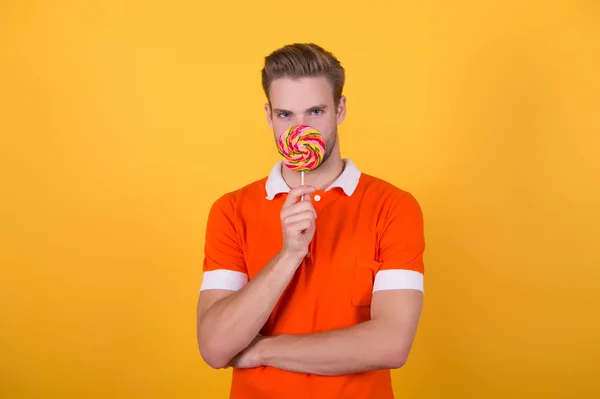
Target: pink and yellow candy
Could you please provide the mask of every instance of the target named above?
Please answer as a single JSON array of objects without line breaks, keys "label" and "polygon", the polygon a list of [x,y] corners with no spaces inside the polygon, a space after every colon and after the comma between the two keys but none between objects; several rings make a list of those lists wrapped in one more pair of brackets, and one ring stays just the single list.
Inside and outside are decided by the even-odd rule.
[{"label": "pink and yellow candy", "polygon": [[322,163],[325,152],[325,143],[321,134],[315,129],[309,126],[303,125],[295,125],[287,129],[279,138],[277,143],[279,153],[283,159],[283,163],[290,169],[294,171],[305,172],[316,169]]}]

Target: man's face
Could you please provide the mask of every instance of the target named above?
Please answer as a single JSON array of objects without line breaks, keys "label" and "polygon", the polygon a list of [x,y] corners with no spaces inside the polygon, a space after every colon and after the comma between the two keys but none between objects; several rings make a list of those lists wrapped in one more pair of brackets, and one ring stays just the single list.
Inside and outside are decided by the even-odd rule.
[{"label": "man's face", "polygon": [[306,77],[297,79],[285,78],[276,79],[271,84],[270,92],[271,108],[265,104],[269,126],[273,129],[275,141],[292,125],[308,125],[319,131],[323,137],[326,146],[323,163],[327,160],[337,142],[337,125],[341,123],[345,116],[345,97],[341,98],[337,108],[335,108],[332,87],[326,77]]}]

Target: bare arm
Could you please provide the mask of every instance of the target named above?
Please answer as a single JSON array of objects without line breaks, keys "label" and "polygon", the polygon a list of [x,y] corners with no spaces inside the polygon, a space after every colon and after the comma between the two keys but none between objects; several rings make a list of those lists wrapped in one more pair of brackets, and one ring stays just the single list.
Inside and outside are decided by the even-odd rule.
[{"label": "bare arm", "polygon": [[268,318],[279,298],[291,279],[298,265],[298,260],[285,255],[278,255],[239,291],[217,290],[206,290],[201,292],[197,310],[197,338],[200,351],[205,361],[213,368],[223,368],[229,360],[248,345],[256,336]]},{"label": "bare arm", "polygon": [[401,368],[407,360],[416,332],[422,306],[422,292],[414,290],[375,291],[372,302],[372,320],[347,328],[302,335],[284,335],[261,338],[234,360],[233,365],[239,367],[256,367],[260,365],[272,366],[288,371],[331,376],[363,372],[371,370]]},{"label": "bare arm", "polygon": [[418,203],[410,194],[400,196],[390,204],[384,226],[379,248],[382,265],[375,277],[370,320],[347,328],[302,335],[283,335],[271,337],[260,337],[232,361],[232,365],[239,367],[254,367],[266,365],[294,372],[327,375],[336,375],[402,367],[407,359],[415,336],[423,302],[423,262],[424,242],[422,212]]},{"label": "bare arm", "polygon": [[218,289],[208,289],[201,292],[197,309],[197,339],[200,352],[205,361],[213,368],[223,368],[237,354],[249,345],[266,322],[281,295],[289,283],[308,251],[308,246],[314,234],[316,213],[310,201],[297,202],[300,196],[314,192],[314,187],[303,186],[291,189],[280,213],[284,238],[282,250],[253,278],[238,291]]}]

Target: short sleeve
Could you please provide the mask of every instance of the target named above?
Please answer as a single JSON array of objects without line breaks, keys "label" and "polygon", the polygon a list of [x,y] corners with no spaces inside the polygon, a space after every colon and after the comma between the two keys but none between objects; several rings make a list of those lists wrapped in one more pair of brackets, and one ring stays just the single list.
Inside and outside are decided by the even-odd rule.
[{"label": "short sleeve", "polygon": [[381,265],[375,277],[373,291],[396,289],[411,289],[424,291],[424,265],[423,256],[425,247],[423,215],[421,207],[415,198],[409,192],[403,192],[390,206],[385,218],[380,239],[379,258]]},{"label": "short sleeve", "polygon": [[203,275],[200,291],[208,289],[221,289],[237,291],[243,287],[248,281],[248,276],[243,251],[235,225],[235,198],[231,195],[224,195],[214,202],[209,212],[207,224],[204,250]]}]

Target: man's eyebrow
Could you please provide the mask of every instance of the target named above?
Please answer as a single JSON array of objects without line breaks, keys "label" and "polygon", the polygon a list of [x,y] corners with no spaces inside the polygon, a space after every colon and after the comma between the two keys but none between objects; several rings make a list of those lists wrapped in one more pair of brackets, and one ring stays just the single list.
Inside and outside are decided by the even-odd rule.
[{"label": "man's eyebrow", "polygon": [[287,113],[292,114],[292,112],[288,110],[276,108],[272,111],[275,113]]},{"label": "man's eyebrow", "polygon": [[[306,110],[309,112],[318,109],[326,109],[328,105],[324,104],[319,104],[317,105],[312,106]],[[285,109],[276,108],[272,110],[275,113],[282,113],[293,114],[293,112]]]}]

